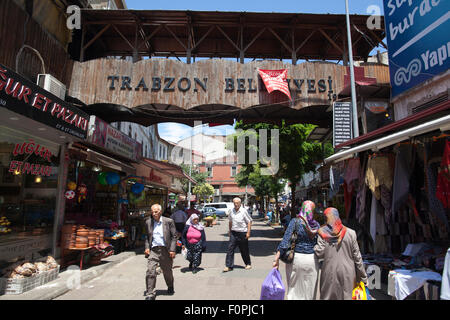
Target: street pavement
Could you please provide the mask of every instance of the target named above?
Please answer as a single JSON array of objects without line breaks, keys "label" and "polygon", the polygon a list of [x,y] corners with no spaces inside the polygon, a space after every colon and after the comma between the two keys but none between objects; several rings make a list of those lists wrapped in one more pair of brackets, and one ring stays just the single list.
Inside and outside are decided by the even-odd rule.
[{"label": "street pavement", "polygon": [[[281,227],[272,227],[262,220],[254,219],[249,245],[253,269],[246,270],[238,248],[235,252],[235,266],[233,271],[225,273],[221,272],[225,266],[225,259],[228,242],[228,220],[219,218],[217,225],[205,229],[207,242],[207,250],[203,255],[200,270],[196,275],[188,270],[188,262],[180,253],[175,257],[173,270],[175,294],[169,297],[166,292],[167,288],[162,274],[158,275],[156,286],[157,294],[157,300],[259,300],[262,283],[272,268],[272,262],[275,251],[282,237]],[[77,289],[71,290],[55,299],[56,300],[144,300],[145,276],[147,268],[147,262],[142,251],[110,268],[101,275],[90,281],[84,283]],[[286,287],[284,264],[280,263],[280,270],[284,283]]]}]

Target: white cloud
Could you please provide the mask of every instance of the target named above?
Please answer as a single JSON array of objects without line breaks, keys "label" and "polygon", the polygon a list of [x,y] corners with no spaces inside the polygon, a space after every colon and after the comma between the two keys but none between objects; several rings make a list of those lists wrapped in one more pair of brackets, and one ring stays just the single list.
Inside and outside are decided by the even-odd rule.
[{"label": "white cloud", "polygon": [[[183,124],[175,123],[159,123],[158,128],[159,136],[165,140],[176,143],[182,139],[186,138],[192,135],[194,131],[192,127]],[[225,125],[221,126],[213,127],[210,128],[206,126],[194,128],[196,134],[201,132],[206,135],[226,135],[231,134],[235,132],[234,127],[230,125]]]}]

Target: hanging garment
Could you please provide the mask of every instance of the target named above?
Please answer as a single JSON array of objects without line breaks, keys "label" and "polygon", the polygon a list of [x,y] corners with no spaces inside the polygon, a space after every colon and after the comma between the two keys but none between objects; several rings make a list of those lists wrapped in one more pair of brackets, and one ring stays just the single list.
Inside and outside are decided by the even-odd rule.
[{"label": "hanging garment", "polygon": [[412,169],[410,165],[411,161],[411,154],[413,150],[412,145],[400,145],[397,149],[395,164],[395,168],[393,185],[392,202],[392,213],[395,217],[396,212],[400,209],[400,207],[406,203],[408,199],[409,190],[410,186],[410,180]]},{"label": "hanging garment", "polygon": [[357,159],[350,159],[346,164],[346,166],[344,176],[344,180],[347,185],[347,188],[350,193],[354,192],[353,191],[353,182],[359,178],[360,172],[360,162],[359,158],[355,158]]},{"label": "hanging garment", "polygon": [[372,239],[375,245],[376,237],[376,220],[377,204],[377,200],[374,194],[372,192],[372,198],[370,216],[370,232]]},{"label": "hanging garment", "polygon": [[363,220],[365,216],[365,210],[366,200],[367,188],[365,183],[363,183],[364,179],[365,171],[367,164],[367,159],[365,159],[363,163],[362,170],[360,170],[359,177],[358,181],[359,181],[358,189],[356,199],[356,217],[358,221],[358,222],[362,223]]},{"label": "hanging garment", "polygon": [[438,170],[437,187],[436,192],[436,196],[441,202],[446,209],[450,208],[450,140],[447,140],[445,146],[444,152],[441,163],[440,167]]},{"label": "hanging garment", "polygon": [[381,199],[381,203],[384,208],[384,216],[386,224],[390,225],[391,220],[392,216],[392,207],[391,209],[392,201],[391,190],[388,189],[385,185],[381,185],[380,188]]},{"label": "hanging garment", "polygon": [[347,219],[348,219],[349,213],[351,209],[353,193],[352,190],[352,188],[348,186],[347,182],[344,182],[344,212],[344,218]]},{"label": "hanging garment", "polygon": [[381,194],[379,187],[384,184],[390,191],[392,187],[392,180],[391,169],[389,163],[389,158],[380,156],[379,157],[369,158],[368,162],[368,166],[366,174],[365,181],[369,188],[374,194],[377,200],[380,200]]},{"label": "hanging garment", "polygon": [[[427,192],[429,203],[429,210],[439,219],[440,223],[443,223],[448,231],[448,221],[445,210],[442,204],[436,196],[437,182],[437,170],[440,164],[436,163],[426,164],[425,170],[427,181]],[[425,148],[425,159],[428,159],[428,152],[429,152],[428,148]]]}]

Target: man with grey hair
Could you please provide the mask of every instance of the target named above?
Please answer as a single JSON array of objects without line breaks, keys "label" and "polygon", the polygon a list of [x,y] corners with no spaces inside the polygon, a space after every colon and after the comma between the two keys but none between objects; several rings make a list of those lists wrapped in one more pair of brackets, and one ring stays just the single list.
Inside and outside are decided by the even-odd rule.
[{"label": "man with grey hair", "polygon": [[155,289],[157,274],[156,270],[158,265],[160,266],[164,276],[165,281],[168,287],[167,293],[170,295],[174,294],[174,280],[172,268],[174,259],[176,254],[176,249],[177,235],[174,221],[171,219],[166,217],[162,217],[162,209],[160,204],[154,204],[151,208],[152,216],[145,222],[147,235],[147,238],[145,242],[145,255],[148,256],[148,269],[146,275],[146,285],[147,289],[146,294],[146,300],[155,300],[156,296],[156,291]]},{"label": "man with grey hair", "polygon": [[227,272],[233,270],[234,264],[234,252],[236,247],[238,246],[240,250],[242,258],[245,264],[245,269],[248,270],[252,268],[251,263],[248,240],[250,236],[252,221],[252,219],[245,208],[241,206],[241,198],[233,198],[234,209],[230,210],[229,219],[229,231],[230,239],[226,257],[226,266],[223,272]]}]

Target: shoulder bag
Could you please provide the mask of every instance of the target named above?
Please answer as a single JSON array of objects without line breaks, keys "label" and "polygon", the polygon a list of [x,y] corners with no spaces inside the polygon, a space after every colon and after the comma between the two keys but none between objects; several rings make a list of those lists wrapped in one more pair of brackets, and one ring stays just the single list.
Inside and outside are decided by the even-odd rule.
[{"label": "shoulder bag", "polygon": [[280,260],[288,264],[292,263],[294,259],[295,249],[297,239],[298,235],[297,233],[298,227],[298,223],[299,219],[295,217],[295,223],[294,230],[290,238],[290,242],[289,247],[281,252],[280,253]]}]

